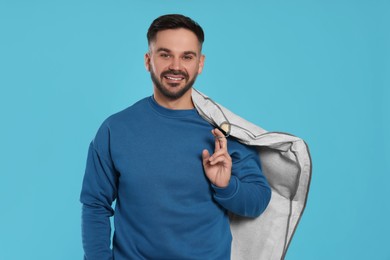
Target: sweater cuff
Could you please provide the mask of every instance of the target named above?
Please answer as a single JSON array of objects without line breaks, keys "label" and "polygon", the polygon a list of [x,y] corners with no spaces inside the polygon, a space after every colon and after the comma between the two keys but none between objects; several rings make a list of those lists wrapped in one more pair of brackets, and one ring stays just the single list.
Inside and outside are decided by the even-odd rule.
[{"label": "sweater cuff", "polygon": [[228,186],[227,186],[223,188],[218,187],[213,184],[211,184],[215,192],[215,196],[219,198],[226,199],[233,197],[237,192],[238,190],[239,185],[236,177],[232,175],[229,182]]}]

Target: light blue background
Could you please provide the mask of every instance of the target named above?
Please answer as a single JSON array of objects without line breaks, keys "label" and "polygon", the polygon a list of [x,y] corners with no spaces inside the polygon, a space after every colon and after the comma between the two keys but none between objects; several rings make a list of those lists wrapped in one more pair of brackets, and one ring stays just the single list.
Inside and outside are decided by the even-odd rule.
[{"label": "light blue background", "polygon": [[145,33],[151,21],[163,13],[184,13],[202,24],[206,34],[204,52],[207,56],[205,69],[196,84],[197,88],[240,115],[268,130],[290,132],[308,141],[313,160],[313,176],[307,207],[287,255],[286,260],[337,259],[390,259],[389,145],[390,97],[390,1],[346,0],[314,1],[208,1],[204,0],[136,1],[74,1],[14,1],[0,0],[0,141],[0,259],[82,259],[79,196],[88,146],[101,122],[110,115],[153,93],[150,78],[143,65],[143,56],[147,48]]}]

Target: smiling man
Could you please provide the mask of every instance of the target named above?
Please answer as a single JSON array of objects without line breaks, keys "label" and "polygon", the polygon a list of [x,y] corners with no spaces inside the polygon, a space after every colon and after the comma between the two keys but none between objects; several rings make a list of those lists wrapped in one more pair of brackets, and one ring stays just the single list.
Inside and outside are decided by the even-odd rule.
[{"label": "smiling man", "polygon": [[[147,33],[149,51],[145,55],[145,67],[150,73],[153,84],[153,95],[141,100],[124,110],[111,116],[103,122],[89,148],[87,163],[80,199],[83,205],[82,220],[83,245],[86,259],[230,259],[232,238],[229,225],[228,212],[251,218],[259,216],[268,205],[271,194],[270,188],[262,172],[259,159],[254,148],[247,147],[230,137],[225,137],[223,133],[201,117],[195,108],[191,97],[192,87],[197,77],[202,71],[205,58],[201,51],[204,38],[203,30],[198,24],[189,18],[181,15],[165,15],[154,20]],[[113,215],[115,232],[112,247],[110,238],[111,228],[109,218]],[[115,215],[111,204],[116,200]]]},{"label": "smiling man", "polygon": [[[201,53],[200,46],[194,33],[186,29],[170,29],[168,30],[160,31],[155,37],[153,41],[149,43],[149,52],[145,56],[145,64],[148,71],[150,71],[152,80],[156,89],[155,98],[158,103],[163,102],[166,97],[171,101],[176,100],[187,101],[186,108],[192,108],[191,96],[191,91],[189,91],[194,83],[197,76],[203,70],[204,57]],[[184,94],[186,98],[181,98]],[[167,103],[162,105],[168,105]]]},{"label": "smiling man", "polygon": [[159,31],[155,35],[153,29],[148,33],[149,51],[145,56],[145,65],[151,76],[154,86],[154,99],[161,105],[169,108],[178,109],[189,109],[193,108],[191,97],[191,88],[195,81],[198,74],[202,72],[205,57],[201,53],[201,45],[200,41],[203,41],[203,31],[201,34],[202,39],[198,40],[197,36],[191,30],[181,28],[170,29]]}]

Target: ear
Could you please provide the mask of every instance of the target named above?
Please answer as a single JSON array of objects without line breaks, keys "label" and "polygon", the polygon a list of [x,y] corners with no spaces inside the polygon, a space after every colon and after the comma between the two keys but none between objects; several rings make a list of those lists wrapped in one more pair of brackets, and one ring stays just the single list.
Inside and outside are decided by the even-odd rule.
[{"label": "ear", "polygon": [[206,58],[205,55],[202,54],[200,58],[199,63],[198,74],[201,74],[202,71],[204,66],[205,58]]},{"label": "ear", "polygon": [[149,52],[147,52],[144,56],[144,64],[147,71],[150,71],[150,64],[151,58]]}]

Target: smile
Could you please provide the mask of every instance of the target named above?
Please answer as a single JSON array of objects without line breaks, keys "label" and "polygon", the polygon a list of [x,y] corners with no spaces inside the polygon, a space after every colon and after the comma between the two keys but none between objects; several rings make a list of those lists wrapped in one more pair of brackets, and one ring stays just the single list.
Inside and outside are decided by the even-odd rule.
[{"label": "smile", "polygon": [[185,78],[181,77],[177,77],[165,76],[163,77],[169,80],[178,81],[184,80],[183,79]]}]

